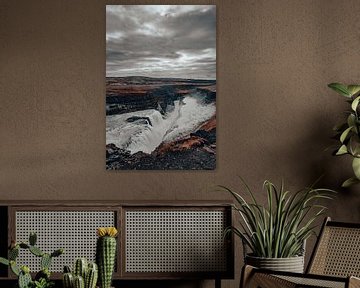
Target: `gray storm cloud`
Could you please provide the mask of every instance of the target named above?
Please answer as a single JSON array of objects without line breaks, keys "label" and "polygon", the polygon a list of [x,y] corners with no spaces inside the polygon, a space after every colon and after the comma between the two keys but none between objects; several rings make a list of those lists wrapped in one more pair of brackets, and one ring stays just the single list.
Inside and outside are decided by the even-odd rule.
[{"label": "gray storm cloud", "polygon": [[106,10],[106,76],[136,76],[159,77],[171,77],[205,79],[216,79],[216,7],[212,5],[107,5]]}]

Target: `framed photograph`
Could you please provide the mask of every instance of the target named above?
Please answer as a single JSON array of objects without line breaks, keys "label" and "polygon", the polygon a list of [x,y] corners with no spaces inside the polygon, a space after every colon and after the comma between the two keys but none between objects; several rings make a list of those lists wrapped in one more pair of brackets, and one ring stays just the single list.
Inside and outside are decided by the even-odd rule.
[{"label": "framed photograph", "polygon": [[216,166],[216,5],[106,5],[106,170],[213,170]]}]

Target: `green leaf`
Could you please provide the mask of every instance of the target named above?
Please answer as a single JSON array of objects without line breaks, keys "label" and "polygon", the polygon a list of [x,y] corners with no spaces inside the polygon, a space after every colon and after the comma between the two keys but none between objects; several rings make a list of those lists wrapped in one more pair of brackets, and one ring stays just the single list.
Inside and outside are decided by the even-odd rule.
[{"label": "green leaf", "polygon": [[353,177],[348,179],[342,183],[342,187],[347,188],[353,185],[358,184],[360,183],[360,180],[355,177]]},{"label": "green leaf", "polygon": [[347,88],[348,87],[340,83],[330,83],[332,84],[328,84],[328,87],[332,89],[341,95],[349,98],[351,97],[351,95]]},{"label": "green leaf", "polygon": [[350,113],[347,119],[347,123],[349,127],[351,126],[355,126],[356,124],[356,116],[352,113]]},{"label": "green leaf", "polygon": [[354,85],[348,85],[347,88],[348,91],[351,96],[353,96],[360,92],[360,85],[352,84]]},{"label": "green leaf", "polygon": [[352,165],[353,170],[355,175],[357,179],[360,179],[360,158],[355,157],[353,160]]},{"label": "green leaf", "polygon": [[346,139],[346,138],[351,130],[352,130],[353,127],[351,127],[353,126],[349,127],[341,134],[340,139],[340,140],[343,144],[344,142]]},{"label": "green leaf", "polygon": [[5,258],[1,257],[0,258],[0,263],[5,265],[9,265],[9,260]]},{"label": "green leaf", "polygon": [[13,273],[18,276],[19,275],[21,271],[19,267],[17,266],[15,261],[10,261],[10,267]]},{"label": "green leaf", "polygon": [[360,155],[360,140],[358,136],[356,135],[352,135],[350,138],[348,145],[349,146],[349,150],[351,150],[351,154],[355,157],[359,157]]},{"label": "green leaf", "polygon": [[338,150],[336,153],[336,155],[343,155],[348,153],[348,149],[347,149],[346,145],[342,145]]},{"label": "green leaf", "polygon": [[355,111],[356,111],[358,105],[360,100],[360,96],[356,97],[353,101],[351,105],[352,110]]}]

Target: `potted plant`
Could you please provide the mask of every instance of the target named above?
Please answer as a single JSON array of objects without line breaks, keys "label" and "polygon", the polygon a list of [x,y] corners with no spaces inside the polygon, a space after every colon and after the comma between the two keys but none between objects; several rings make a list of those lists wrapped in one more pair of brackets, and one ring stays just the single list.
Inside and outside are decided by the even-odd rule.
[{"label": "potted plant", "polygon": [[337,134],[336,136],[339,140],[339,144],[335,151],[334,150],[334,155],[340,156],[341,155],[350,155],[352,158],[352,166],[354,174],[354,177],[352,177],[343,182],[342,187],[348,187],[354,184],[360,183],[360,110],[359,106],[360,96],[360,85],[346,85],[339,83],[332,83],[327,86],[332,89],[342,96],[346,97],[347,102],[350,104],[350,110],[346,112],[347,116],[346,122],[340,124],[334,127]]},{"label": "potted plant", "polygon": [[97,229],[97,236],[98,236],[96,248],[96,260],[99,270],[99,288],[111,288],[112,277],[114,270],[115,263],[116,257],[116,249],[117,243],[116,239],[118,232],[115,227],[101,227]]},{"label": "potted plant", "polygon": [[[314,232],[316,219],[324,213],[326,207],[318,204],[318,200],[325,199],[331,199],[331,195],[334,191],[327,189],[304,188],[295,193],[285,190],[282,182],[280,189],[268,180],[264,181],[264,186],[267,196],[267,202],[265,206],[260,204],[256,199],[253,193],[246,183],[242,180],[246,190],[252,201],[247,201],[238,193],[224,186],[220,187],[230,193],[234,198],[236,202],[233,206],[240,216],[239,227],[232,226],[226,229],[226,234],[231,232],[240,237],[243,242],[244,247],[249,248],[244,250],[245,263],[256,267],[274,270],[283,271],[298,272],[302,273],[304,268],[304,248],[305,242]],[[245,252],[250,249],[250,253]]]},{"label": "potted plant", "polygon": [[[0,263],[5,265],[10,266],[11,271],[18,277],[18,288],[49,288],[54,286],[54,282],[50,280],[51,273],[49,269],[53,258],[62,255],[65,251],[62,249],[58,249],[50,253],[45,253],[36,245],[37,241],[37,235],[34,233],[30,233],[29,239],[29,243],[21,242],[17,243],[15,242],[11,243],[8,253],[8,259],[6,258],[0,257]],[[34,280],[29,272],[31,272],[29,267],[25,265],[19,265],[16,261],[20,253],[20,249],[27,250],[35,256],[40,258],[40,266],[41,270],[36,274]]]},{"label": "potted plant", "polygon": [[75,260],[73,272],[69,266],[64,266],[63,281],[63,288],[95,288],[98,282],[99,288],[113,288],[111,285],[116,259],[116,249],[117,243],[116,239],[118,232],[115,227],[99,227],[96,232],[98,237],[96,248],[96,263],[90,262],[85,258],[79,258]]},{"label": "potted plant", "polygon": [[77,258],[75,262],[73,268],[73,272],[69,266],[64,266],[64,272],[62,278],[63,288],[73,288],[77,287],[82,288],[96,288],[96,285],[98,277],[98,267],[96,263],[90,262],[85,258],[81,257],[82,258]]}]

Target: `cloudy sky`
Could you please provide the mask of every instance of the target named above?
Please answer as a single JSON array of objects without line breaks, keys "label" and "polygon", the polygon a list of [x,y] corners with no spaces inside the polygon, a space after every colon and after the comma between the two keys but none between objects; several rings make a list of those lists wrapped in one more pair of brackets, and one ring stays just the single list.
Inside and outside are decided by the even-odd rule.
[{"label": "cloudy sky", "polygon": [[107,5],[106,10],[106,72],[107,76],[136,76],[159,77],[172,77],[206,79],[216,79],[216,7],[212,5]]}]

